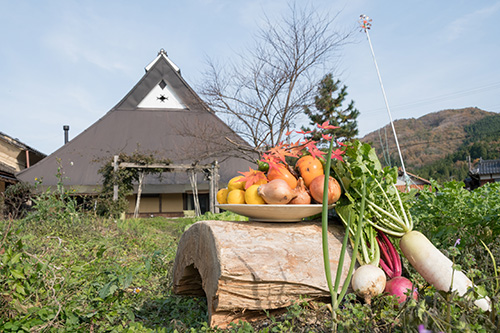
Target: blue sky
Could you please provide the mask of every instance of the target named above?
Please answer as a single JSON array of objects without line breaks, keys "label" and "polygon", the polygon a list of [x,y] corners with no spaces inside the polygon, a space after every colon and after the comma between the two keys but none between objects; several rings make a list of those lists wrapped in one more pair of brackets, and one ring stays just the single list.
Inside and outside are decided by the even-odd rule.
[{"label": "blue sky", "polygon": [[[160,49],[165,49],[173,62],[180,67],[183,76],[195,90],[201,82],[202,74],[207,68],[206,59],[227,59],[249,47],[265,13],[271,18],[277,18],[289,8],[285,0],[248,0],[122,1],[72,0],[20,1],[0,0],[0,89],[1,131],[47,154],[53,152],[63,144],[63,125],[70,124],[70,140],[96,121],[122,99],[144,74],[144,67],[155,58]],[[385,126],[389,120],[367,38],[357,27],[360,13],[373,18],[370,36],[391,110],[394,119],[413,118],[445,109],[475,106],[488,111],[500,112],[500,26],[497,22],[500,15],[500,1],[435,1],[311,0],[310,4],[319,10],[337,16],[332,23],[334,28],[341,31],[355,30],[351,42],[340,50],[340,59],[332,59],[333,72],[348,88],[349,98],[361,112],[357,122],[361,136]]]}]

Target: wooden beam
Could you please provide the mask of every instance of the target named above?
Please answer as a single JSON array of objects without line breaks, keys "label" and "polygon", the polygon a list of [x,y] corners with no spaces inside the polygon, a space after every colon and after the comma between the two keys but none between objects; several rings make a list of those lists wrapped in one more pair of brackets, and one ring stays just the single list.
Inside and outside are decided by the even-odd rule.
[{"label": "wooden beam", "polygon": [[211,164],[205,165],[201,165],[179,164],[174,165],[168,164],[162,164],[160,163],[144,165],[135,163],[125,162],[121,162],[119,165],[120,168],[131,168],[154,169],[170,169],[175,171],[178,170],[184,171],[187,170],[202,170],[209,169],[213,167]]},{"label": "wooden beam", "polygon": [[114,172],[113,175],[113,201],[117,201],[118,199],[118,186],[116,183],[116,179],[119,166],[118,165],[118,161],[119,157],[120,156],[116,155],[114,157],[113,164],[112,162]]}]

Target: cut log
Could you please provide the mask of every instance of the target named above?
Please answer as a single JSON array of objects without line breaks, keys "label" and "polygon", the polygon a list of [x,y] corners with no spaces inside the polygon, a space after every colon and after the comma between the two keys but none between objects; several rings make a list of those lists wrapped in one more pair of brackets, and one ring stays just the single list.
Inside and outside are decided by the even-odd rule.
[{"label": "cut log", "polygon": [[[320,222],[280,223],[210,221],[201,221],[192,225],[182,236],[179,243],[174,265],[173,292],[180,295],[206,296],[208,308],[209,322],[211,326],[225,327],[234,320],[250,320],[263,310],[280,309],[291,305],[295,302],[320,299],[330,296],[325,276],[322,249]],[[335,278],[344,231],[341,225],[329,225],[329,247],[332,275]],[[345,258],[342,278],[344,282],[351,259],[352,251],[349,247]]]}]

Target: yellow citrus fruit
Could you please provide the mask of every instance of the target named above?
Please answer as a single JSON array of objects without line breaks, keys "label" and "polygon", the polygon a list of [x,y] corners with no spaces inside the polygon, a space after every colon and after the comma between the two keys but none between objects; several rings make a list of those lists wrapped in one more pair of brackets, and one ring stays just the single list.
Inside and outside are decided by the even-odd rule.
[{"label": "yellow citrus fruit", "polygon": [[255,184],[249,187],[245,192],[245,202],[248,204],[265,204],[265,202],[261,196],[257,193],[257,189],[261,185]]},{"label": "yellow citrus fruit", "polygon": [[224,189],[220,189],[217,193],[217,200],[219,204],[227,204],[227,197],[229,190],[226,188],[222,188]]},{"label": "yellow citrus fruit", "polygon": [[230,190],[227,196],[227,203],[230,204],[245,204],[245,191],[240,189]]},{"label": "yellow citrus fruit", "polygon": [[242,176],[236,176],[231,179],[228,184],[228,190],[231,191],[237,189],[244,190],[245,184],[245,182],[243,181],[237,181],[244,177]]},{"label": "yellow citrus fruit", "polygon": [[254,184],[251,185],[260,185],[268,183],[268,180],[266,179],[261,179],[257,180]]}]

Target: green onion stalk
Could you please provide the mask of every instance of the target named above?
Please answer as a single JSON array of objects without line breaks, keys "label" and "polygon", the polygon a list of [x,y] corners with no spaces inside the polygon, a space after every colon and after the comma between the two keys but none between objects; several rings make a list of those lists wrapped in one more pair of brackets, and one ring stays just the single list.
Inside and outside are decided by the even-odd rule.
[{"label": "green onion stalk", "polygon": [[[354,214],[349,214],[346,223],[346,231],[343,240],[339,258],[335,281],[333,286],[331,273],[328,242],[328,196],[329,180],[331,165],[331,158],[333,147],[333,138],[330,143],[325,166],[325,176],[322,209],[322,244],[324,264],[326,278],[332,301],[332,313],[333,321],[335,324],[336,312],[340,303],[347,291],[354,269],[358,252],[358,248],[362,238],[362,232],[364,225],[364,214],[366,199],[366,186],[363,186],[361,202],[361,208],[356,226],[353,224]],[[341,291],[337,293],[341,280],[344,260],[348,245],[350,230],[355,230],[354,234],[353,249],[350,266]],[[363,183],[366,184],[366,180],[363,176]]]}]

